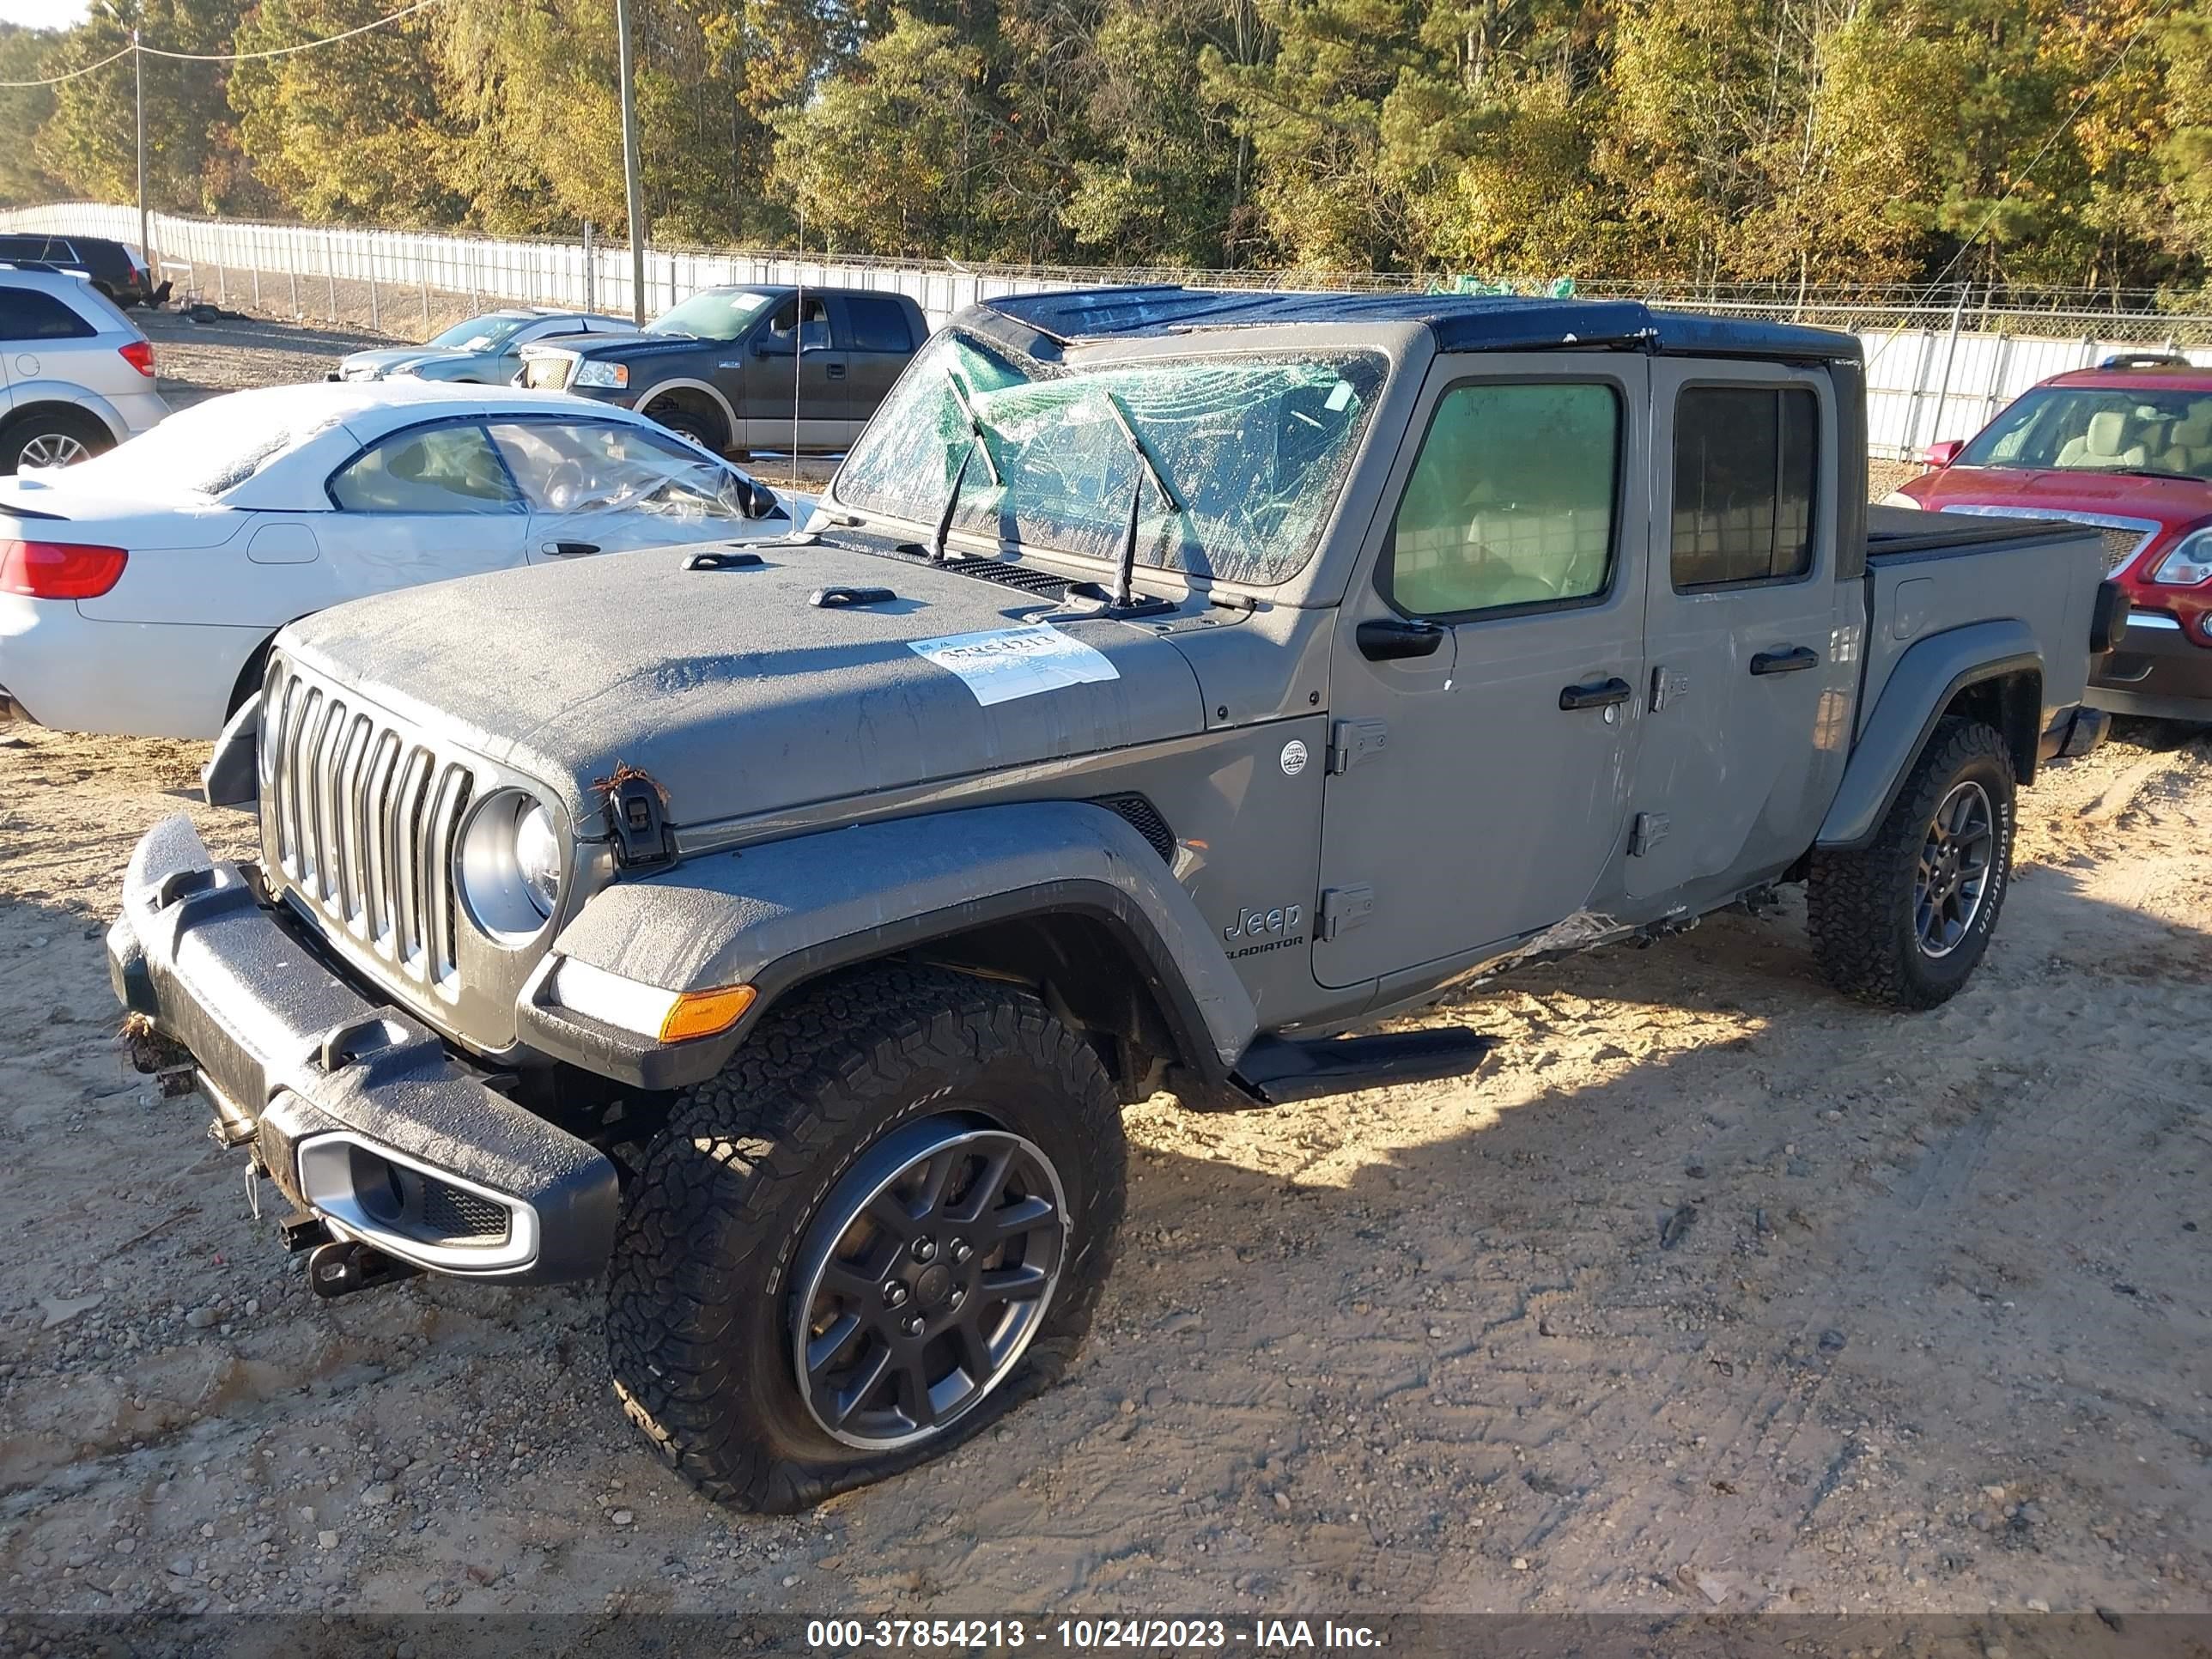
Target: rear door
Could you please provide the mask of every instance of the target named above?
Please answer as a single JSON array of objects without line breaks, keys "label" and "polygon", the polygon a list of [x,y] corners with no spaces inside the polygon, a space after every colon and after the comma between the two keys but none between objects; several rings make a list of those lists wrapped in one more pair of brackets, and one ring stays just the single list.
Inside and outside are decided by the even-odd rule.
[{"label": "rear door", "polygon": [[850,407],[848,441],[856,439],[921,343],[915,338],[907,307],[894,295],[846,295],[836,301],[845,311]]},{"label": "rear door", "polygon": [[793,447],[815,451],[841,451],[846,447],[852,421],[848,356],[824,295],[810,293],[787,297],[753,334],[739,414],[745,448],[788,453]]},{"label": "rear door", "polygon": [[1773,365],[1659,358],[1652,369],[1654,476],[1653,554],[1645,611],[1648,712],[1637,768],[1626,890],[1638,898],[1681,892],[1686,902],[1777,875],[1808,847],[1846,761],[1852,684],[1857,668],[1853,635],[1838,629],[1836,492],[1860,485],[1840,476],[1834,404],[1826,374]]},{"label": "rear door", "polygon": [[1486,355],[1438,362],[1411,429],[1419,434],[1389,488],[1397,502],[1375,555],[1372,582],[1356,584],[1341,608],[1332,670],[1332,738],[1324,797],[1322,888],[1312,958],[1316,980],[1334,988],[1462,957],[1547,928],[1583,909],[1620,860],[1642,666],[1648,463],[1643,437],[1650,371],[1643,357]]}]

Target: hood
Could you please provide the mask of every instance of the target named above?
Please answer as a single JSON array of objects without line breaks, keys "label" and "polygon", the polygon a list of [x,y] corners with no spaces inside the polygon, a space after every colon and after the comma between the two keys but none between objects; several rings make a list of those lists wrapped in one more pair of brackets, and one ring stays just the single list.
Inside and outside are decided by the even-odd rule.
[{"label": "hood", "polygon": [[1930,510],[1972,505],[2048,511],[2055,514],[2082,513],[2154,521],[2176,527],[2212,514],[2212,484],[2193,477],[2100,473],[2082,470],[1954,466],[1912,480],[1904,489]]},{"label": "hood", "polygon": [[339,378],[346,380],[379,379],[433,362],[454,362],[469,355],[441,349],[408,347],[366,350],[349,354],[342,360]]},{"label": "hood", "polygon": [[562,337],[525,348],[526,355],[540,343],[587,359],[616,359],[628,361],[702,351],[735,350],[738,341],[716,341],[692,336],[657,336],[641,333]]},{"label": "hood", "polygon": [[[684,554],[657,550],[508,571],[354,601],[293,624],[279,642],[289,656],[412,722],[539,781],[559,795],[583,835],[601,833],[599,780],[623,765],[645,771],[665,793],[670,819],[679,827],[1200,732],[1205,721],[1199,685],[1184,656],[1149,626],[1092,619],[1057,623],[1052,633],[1006,638],[1050,608],[1033,594],[947,569],[842,547],[767,544],[759,567],[687,571]],[[1041,651],[1059,671],[1010,684],[976,665],[976,647],[922,656],[914,644],[981,633],[981,652]],[[847,608],[814,606],[809,596],[835,585],[891,588],[894,602]]]}]

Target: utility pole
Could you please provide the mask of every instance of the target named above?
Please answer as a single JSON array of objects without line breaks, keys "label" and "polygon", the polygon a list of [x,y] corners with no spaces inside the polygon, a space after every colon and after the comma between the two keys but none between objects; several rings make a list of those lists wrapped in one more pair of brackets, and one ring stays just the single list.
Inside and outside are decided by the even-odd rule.
[{"label": "utility pole", "polygon": [[137,194],[140,233],[140,252],[147,264],[149,286],[154,285],[158,275],[149,228],[149,216],[147,197],[145,116],[143,74],[143,54],[140,48],[140,29],[135,24],[131,30],[136,113],[136,153]]},{"label": "utility pole", "polygon": [[624,178],[631,259],[634,322],[641,326],[646,320],[645,244],[639,164],[629,0],[617,0],[621,115],[623,130]]}]

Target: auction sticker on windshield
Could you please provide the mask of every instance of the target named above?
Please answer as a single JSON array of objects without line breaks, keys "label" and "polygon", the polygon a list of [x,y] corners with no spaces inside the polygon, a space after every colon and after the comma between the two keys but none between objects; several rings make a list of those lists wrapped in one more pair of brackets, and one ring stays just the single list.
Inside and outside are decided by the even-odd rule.
[{"label": "auction sticker on windshield", "polygon": [[1048,625],[983,631],[910,642],[910,648],[921,657],[958,676],[984,707],[1082,684],[1118,679],[1114,664],[1100,652]]}]

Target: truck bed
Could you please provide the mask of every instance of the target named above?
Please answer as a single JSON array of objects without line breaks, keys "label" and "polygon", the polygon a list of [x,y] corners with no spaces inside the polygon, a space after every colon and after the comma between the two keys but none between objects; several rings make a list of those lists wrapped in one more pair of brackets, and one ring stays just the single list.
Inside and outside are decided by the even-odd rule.
[{"label": "truck bed", "polygon": [[2065,521],[1998,519],[1877,506],[1868,507],[1864,591],[1866,614],[1865,661],[1855,726],[1862,731],[1897,664],[1915,642],[1954,628],[2008,618],[2020,622],[2045,653],[2042,699],[2045,718],[2081,699],[2089,668],[2087,645],[2096,590],[2106,567],[2105,548],[2097,529]]}]

